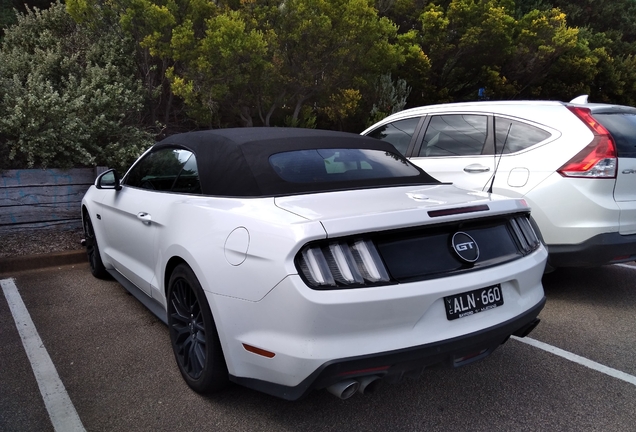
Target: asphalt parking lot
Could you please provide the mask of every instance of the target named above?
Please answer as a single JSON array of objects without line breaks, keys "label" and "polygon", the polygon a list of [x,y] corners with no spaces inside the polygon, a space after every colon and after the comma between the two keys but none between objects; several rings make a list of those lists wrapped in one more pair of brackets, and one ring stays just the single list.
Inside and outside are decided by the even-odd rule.
[{"label": "asphalt parking lot", "polygon": [[[511,340],[482,362],[457,369],[429,369],[419,379],[408,379],[396,384],[384,384],[372,395],[356,395],[345,402],[321,390],[298,402],[289,402],[236,386],[209,398],[192,392],[183,381],[174,362],[166,327],[116,282],[94,280],[86,264],[1,275],[4,296],[0,298],[0,431],[48,431],[68,412],[75,413],[72,421],[57,429],[97,431],[342,431],[491,431],[495,430],[536,431],[636,431],[636,267],[633,263],[592,269],[560,270],[543,278],[548,301],[540,317],[542,321],[527,341]],[[60,377],[42,394],[16,325],[12,308],[16,298],[6,295],[14,285],[42,342],[36,344],[43,366],[42,351],[48,355],[53,366],[39,375]],[[44,403],[65,394],[68,405],[55,405],[51,415]]]}]

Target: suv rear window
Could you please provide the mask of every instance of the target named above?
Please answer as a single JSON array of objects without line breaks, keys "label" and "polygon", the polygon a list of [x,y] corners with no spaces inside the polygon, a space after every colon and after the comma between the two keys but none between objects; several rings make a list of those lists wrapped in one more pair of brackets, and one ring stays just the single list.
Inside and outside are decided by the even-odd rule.
[{"label": "suv rear window", "polygon": [[617,148],[618,157],[636,157],[636,114],[617,113],[615,114],[593,114],[593,117],[599,121],[611,134],[615,141]]},{"label": "suv rear window", "polygon": [[420,175],[420,171],[399,155],[385,151],[366,149],[313,149],[284,152],[271,155],[269,159],[271,165],[279,176],[285,181],[293,183],[320,183],[378,179],[412,177]]},{"label": "suv rear window", "polygon": [[546,131],[534,126],[512,120],[499,117],[495,117],[495,129],[497,154],[508,154],[517,152],[526,149],[549,138],[552,135]]}]

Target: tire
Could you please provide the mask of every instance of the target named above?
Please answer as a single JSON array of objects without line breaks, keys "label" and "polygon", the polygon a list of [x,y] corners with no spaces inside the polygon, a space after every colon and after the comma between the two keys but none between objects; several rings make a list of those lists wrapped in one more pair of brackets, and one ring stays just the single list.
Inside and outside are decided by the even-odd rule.
[{"label": "tire", "polygon": [[206,394],[216,392],[227,386],[229,381],[227,369],[218,334],[205,294],[192,270],[186,264],[180,264],[174,270],[170,278],[168,289],[167,316],[171,342],[176,362],[185,381],[196,392]]},{"label": "tire", "polygon": [[97,278],[102,279],[107,279],[109,275],[104,266],[101,257],[96,237],[90,217],[86,213],[84,216],[84,226],[85,242],[88,259],[92,275]]}]

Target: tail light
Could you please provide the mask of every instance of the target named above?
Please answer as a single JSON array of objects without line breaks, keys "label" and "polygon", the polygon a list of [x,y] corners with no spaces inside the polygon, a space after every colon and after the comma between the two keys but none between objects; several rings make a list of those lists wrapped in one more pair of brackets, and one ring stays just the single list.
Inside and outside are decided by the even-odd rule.
[{"label": "tail light", "polygon": [[603,126],[591,115],[591,111],[587,108],[581,107],[568,106],[568,109],[584,122],[594,135],[593,139],[590,144],[582,150],[565,164],[556,171],[564,177],[595,178],[616,178],[617,166],[617,154],[615,144],[608,130]]},{"label": "tail light", "polygon": [[301,274],[311,287],[319,289],[327,289],[341,287],[361,287],[386,283],[390,281],[386,268],[372,241],[358,239],[350,241],[332,241],[305,247],[298,255],[296,259],[297,266]]},{"label": "tail light", "polygon": [[527,254],[535,250],[539,246],[540,242],[530,223],[527,215],[514,216],[509,222],[511,228],[523,254]]}]

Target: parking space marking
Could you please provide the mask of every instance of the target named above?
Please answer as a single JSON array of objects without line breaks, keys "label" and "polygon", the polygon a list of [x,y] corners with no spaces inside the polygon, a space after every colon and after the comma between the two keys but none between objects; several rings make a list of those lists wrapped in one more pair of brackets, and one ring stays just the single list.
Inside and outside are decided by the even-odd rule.
[{"label": "parking space marking", "polygon": [[615,265],[620,267],[629,268],[635,270],[636,270],[636,266],[632,265],[624,264],[615,264]]},{"label": "parking space marking", "polygon": [[74,406],[71,401],[52,361],[44,346],[35,326],[13,280],[14,279],[2,279],[0,283],[20,336],[25,350],[30,362],[47,410],[55,431],[71,431],[84,432],[85,430]]},{"label": "parking space marking", "polygon": [[512,338],[516,340],[546,351],[597,371],[632,384],[636,386],[636,377],[585,358],[561,349],[528,337],[520,338],[512,335]]}]

